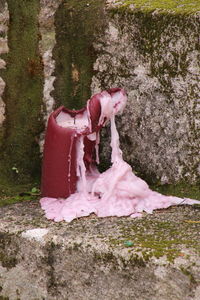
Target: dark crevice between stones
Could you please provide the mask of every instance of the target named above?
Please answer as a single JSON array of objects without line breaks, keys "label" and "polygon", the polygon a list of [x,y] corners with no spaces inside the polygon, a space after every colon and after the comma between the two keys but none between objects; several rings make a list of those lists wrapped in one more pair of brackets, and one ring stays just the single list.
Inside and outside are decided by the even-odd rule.
[{"label": "dark crevice between stones", "polygon": [[54,85],[55,89],[53,93],[57,106],[63,105],[72,109],[78,109],[85,105],[86,102],[91,95],[90,92],[90,88],[92,77],[94,73],[93,69],[93,65],[96,59],[97,54],[94,48],[94,42],[104,31],[106,21],[104,14],[104,6],[105,0],[81,0],[64,0],[60,5],[55,16],[56,38],[56,45],[53,52],[53,55],[56,62],[55,74],[56,78]]},{"label": "dark crevice between stones", "polygon": [[57,249],[59,252],[60,247],[59,245],[55,245],[53,242],[49,242],[46,246],[45,252],[46,250],[46,254],[42,259],[41,264],[43,264],[47,265],[47,270],[46,275],[48,279],[47,282],[47,292],[53,296],[57,295],[57,297],[59,293],[58,288],[58,283],[55,274],[55,268],[54,268],[56,261],[56,255]]},{"label": "dark crevice between stones", "polygon": [[9,269],[14,268],[17,264],[17,254],[19,250],[19,248],[17,244],[13,239],[13,237],[12,235],[0,232],[0,262],[2,265],[2,267]]}]

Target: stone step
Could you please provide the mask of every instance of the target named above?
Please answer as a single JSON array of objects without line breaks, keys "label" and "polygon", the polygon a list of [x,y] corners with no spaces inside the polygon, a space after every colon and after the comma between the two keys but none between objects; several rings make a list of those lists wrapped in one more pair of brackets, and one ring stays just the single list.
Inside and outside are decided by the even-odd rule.
[{"label": "stone step", "polygon": [[78,219],[70,223],[56,223],[45,219],[37,201],[31,201],[3,207],[0,210],[0,299],[19,300],[117,300],[200,300],[200,261],[199,257],[200,249],[199,237],[200,219],[200,206],[190,206],[172,207],[168,209],[156,211],[151,215],[144,214],[142,218],[98,218],[94,216]]}]

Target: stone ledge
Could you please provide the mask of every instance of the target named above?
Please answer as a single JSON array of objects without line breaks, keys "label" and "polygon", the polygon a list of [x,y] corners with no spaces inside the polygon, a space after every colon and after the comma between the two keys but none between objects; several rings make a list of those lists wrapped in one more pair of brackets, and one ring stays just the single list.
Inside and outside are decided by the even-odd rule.
[{"label": "stone ledge", "polygon": [[158,0],[154,1],[142,0],[107,0],[106,2],[107,6],[116,9],[120,9],[139,10],[139,9],[144,11],[151,12],[156,10],[159,12],[168,12],[180,14],[191,14],[198,13],[200,10],[200,3],[197,1],[182,0],[181,3],[172,1],[168,1]]},{"label": "stone ledge", "polygon": [[0,299],[19,300],[49,300],[60,299],[79,300],[83,299],[92,300],[127,299],[152,300],[200,300],[200,261],[199,228],[200,212],[199,207],[173,207],[167,210],[157,211],[151,215],[144,215],[142,219],[120,218],[109,218],[99,219],[93,216],[76,220],[70,223],[55,223],[45,219],[37,202],[27,202],[1,208],[0,213],[1,222],[0,227]]}]

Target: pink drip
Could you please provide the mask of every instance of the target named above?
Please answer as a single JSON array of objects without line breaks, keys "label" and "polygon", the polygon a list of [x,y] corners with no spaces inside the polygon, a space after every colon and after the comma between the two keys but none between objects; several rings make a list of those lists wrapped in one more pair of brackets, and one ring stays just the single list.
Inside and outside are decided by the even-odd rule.
[{"label": "pink drip", "polygon": [[89,99],[87,102],[87,108],[88,122],[89,131],[92,132],[92,125],[90,112],[89,105]]},{"label": "pink drip", "polygon": [[69,184],[69,192],[71,193],[70,185],[71,177],[71,158],[72,148],[74,140],[74,135],[72,135],[71,139],[70,143],[71,141],[70,146],[70,148],[68,157],[69,167],[68,171],[67,180]]},{"label": "pink drip", "polygon": [[86,172],[86,168],[84,162],[84,136],[82,136],[78,137],[78,139],[77,156],[77,168],[79,169],[78,174],[79,177],[82,182],[82,192],[86,197],[87,195],[87,189]]}]

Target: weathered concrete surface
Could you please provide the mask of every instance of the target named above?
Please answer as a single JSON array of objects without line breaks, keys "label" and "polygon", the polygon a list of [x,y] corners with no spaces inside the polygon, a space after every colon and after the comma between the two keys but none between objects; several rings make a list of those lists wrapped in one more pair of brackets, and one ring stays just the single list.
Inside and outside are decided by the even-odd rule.
[{"label": "weathered concrete surface", "polygon": [[[113,3],[118,1],[111,1],[107,8],[107,20],[108,24],[105,34],[95,45],[99,55],[94,66],[96,74],[93,78],[92,89],[93,93],[111,86],[125,87],[128,93],[128,104],[122,116],[118,118],[118,126],[125,160],[129,162],[137,172],[150,182],[158,180],[162,183],[170,183],[184,179],[190,182],[197,181],[200,175],[199,149],[200,141],[200,70],[199,49],[200,13],[188,15],[160,11],[148,12],[128,7],[122,11],[120,4],[114,8]],[[106,140],[109,133],[105,133],[106,139],[102,144],[103,148],[103,157],[107,162],[108,156],[109,144]]]},{"label": "weathered concrete surface", "polygon": [[73,221],[72,223],[55,223],[47,221],[36,202],[28,202],[6,207],[0,209],[0,299],[19,300],[76,300],[113,300],[118,299],[129,300],[200,300],[200,247],[199,243],[200,215],[199,207],[173,207],[167,210],[158,211],[151,215],[144,215],[143,219],[119,218],[110,218],[98,219],[94,216]]}]

